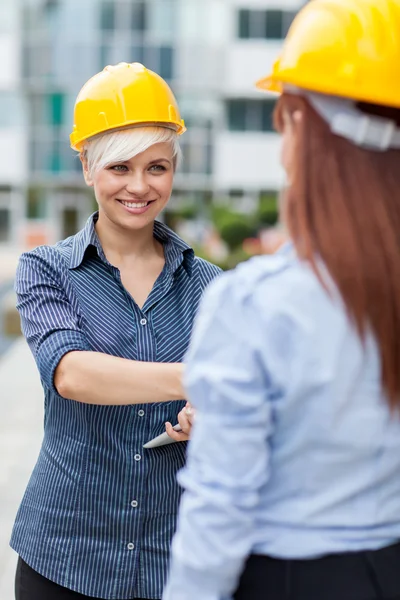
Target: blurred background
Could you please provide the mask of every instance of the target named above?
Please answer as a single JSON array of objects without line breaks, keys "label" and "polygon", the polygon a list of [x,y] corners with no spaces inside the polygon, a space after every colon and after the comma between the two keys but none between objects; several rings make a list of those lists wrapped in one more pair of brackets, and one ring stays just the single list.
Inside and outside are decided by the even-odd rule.
[{"label": "blurred background", "polygon": [[189,130],[181,139],[184,158],[164,220],[195,248],[196,252],[227,269],[254,254],[274,251],[283,236],[277,225],[277,200],[284,178],[279,162],[279,138],[271,127],[275,98],[256,90],[253,83],[270,69],[293,18],[304,1],[296,0],[0,0],[0,395],[2,416],[0,430],[0,600],[12,600],[14,557],[8,547],[9,531],[39,445],[42,413],[40,384],[29,352],[21,339],[12,286],[19,253],[40,244],[51,244],[78,231],[96,207],[92,192],[85,187],[79,160],[68,144],[76,95],[87,79],[110,63],[139,61],[168,80],[176,95]]}]

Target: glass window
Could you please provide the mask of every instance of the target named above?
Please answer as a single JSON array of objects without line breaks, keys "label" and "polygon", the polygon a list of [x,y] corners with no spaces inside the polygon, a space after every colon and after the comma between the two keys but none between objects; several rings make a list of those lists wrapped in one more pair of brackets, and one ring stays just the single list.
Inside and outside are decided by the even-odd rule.
[{"label": "glass window", "polygon": [[141,1],[134,1],[131,6],[131,27],[132,31],[143,32],[146,30],[146,11],[145,2]]},{"label": "glass window", "polygon": [[246,101],[242,100],[232,100],[228,102],[228,126],[231,131],[246,131]]},{"label": "glass window", "polygon": [[63,208],[62,213],[62,218],[63,238],[66,238],[76,234],[79,228],[79,216],[77,208]]},{"label": "glass window", "polygon": [[49,95],[49,99],[51,120],[51,124],[58,126],[64,124],[64,102],[65,98],[64,94],[58,93],[54,93]]},{"label": "glass window", "polygon": [[296,11],[268,10],[243,10],[238,10],[238,37],[242,39],[280,39],[284,38],[296,14]]},{"label": "glass window", "polygon": [[297,14],[297,11],[285,11],[283,17],[283,22],[282,37],[285,38],[292,23]]},{"label": "glass window", "polygon": [[26,208],[27,212],[26,216],[29,219],[35,220],[36,219],[42,219],[46,218],[47,214],[47,204],[45,196],[43,191],[39,188],[30,188],[28,192],[28,196]]},{"label": "glass window", "polygon": [[4,92],[0,92],[0,128],[19,126],[24,123],[24,105],[22,96],[16,93],[3,91]]},{"label": "glass window", "polygon": [[262,101],[254,101],[250,100],[246,102],[246,131],[260,131],[262,128]]},{"label": "glass window", "polygon": [[239,18],[238,22],[239,26],[238,29],[239,29],[238,33],[240,39],[246,39],[250,38],[250,10],[244,9],[239,10]]},{"label": "glass window", "polygon": [[265,37],[268,39],[283,39],[283,30],[284,12],[280,10],[267,10],[266,13],[266,22]]},{"label": "glass window", "polygon": [[30,118],[30,123],[35,127],[43,125],[47,125],[60,126],[67,123],[69,124],[70,115],[67,116],[66,105],[66,96],[61,93],[51,93],[49,94],[35,94],[31,96],[29,100]]},{"label": "glass window", "polygon": [[162,46],[160,49],[160,55],[159,72],[160,76],[170,81],[173,77],[173,61],[174,55],[173,48],[169,46]]},{"label": "glass window", "polygon": [[228,128],[232,131],[250,131],[269,132],[274,131],[273,124],[273,113],[275,105],[275,100],[230,100],[228,103]]},{"label": "glass window", "polygon": [[101,3],[100,10],[100,26],[101,30],[106,31],[113,31],[115,28],[116,18],[115,9],[116,7],[113,1],[106,0]]},{"label": "glass window", "polygon": [[266,21],[267,11],[263,10],[252,10],[250,17],[250,37],[254,39],[264,39],[266,36]]},{"label": "glass window", "polygon": [[6,242],[9,240],[10,228],[10,210],[6,208],[0,208],[0,242]]},{"label": "glass window", "polygon": [[262,106],[262,131],[266,132],[270,132],[274,131],[273,120],[273,115],[275,107],[276,101],[274,100],[264,100]]},{"label": "glass window", "polygon": [[131,62],[134,62],[145,63],[144,56],[144,49],[143,45],[133,45],[131,48]]},{"label": "glass window", "polygon": [[176,0],[147,0],[147,28],[150,34],[156,39],[160,41],[165,40],[171,40],[175,32],[175,25],[177,21],[176,14]]}]

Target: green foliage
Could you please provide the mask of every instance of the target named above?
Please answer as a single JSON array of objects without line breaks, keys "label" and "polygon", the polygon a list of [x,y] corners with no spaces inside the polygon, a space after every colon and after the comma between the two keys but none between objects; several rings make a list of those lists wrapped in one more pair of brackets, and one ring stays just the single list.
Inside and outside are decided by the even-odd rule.
[{"label": "green foliage", "polygon": [[251,237],[255,234],[255,223],[253,214],[250,216],[232,211],[232,210],[226,207],[218,206],[213,208],[212,220],[222,239],[228,246],[231,251],[238,250],[246,238]]},{"label": "green foliage", "polygon": [[278,200],[275,194],[268,194],[261,196],[257,215],[258,222],[263,225],[268,226],[273,226],[277,224],[278,218]]},{"label": "green foliage", "polygon": [[198,207],[192,204],[187,204],[173,211],[174,217],[175,218],[181,220],[195,220],[198,215]]},{"label": "green foliage", "polygon": [[221,260],[217,260],[206,253],[203,248],[199,248],[195,247],[194,250],[196,255],[218,266],[225,271],[235,268],[238,264],[249,259],[251,256],[242,249],[244,248],[239,248],[234,251],[230,252],[226,259]]}]

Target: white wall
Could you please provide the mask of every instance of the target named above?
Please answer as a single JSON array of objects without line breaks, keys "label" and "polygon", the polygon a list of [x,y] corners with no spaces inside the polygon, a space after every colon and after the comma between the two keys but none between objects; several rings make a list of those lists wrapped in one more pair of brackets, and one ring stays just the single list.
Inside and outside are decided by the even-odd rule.
[{"label": "white wall", "polygon": [[16,87],[20,80],[20,65],[21,63],[19,37],[14,33],[0,33],[0,89],[10,89]]},{"label": "white wall", "polygon": [[225,132],[217,135],[214,157],[214,183],[216,188],[221,190],[232,189],[241,189],[258,191],[262,189],[271,190],[280,189],[285,177],[280,162],[280,138],[276,134],[264,133],[239,133]]},{"label": "white wall", "polygon": [[0,183],[9,185],[22,183],[26,180],[28,167],[27,146],[26,134],[22,129],[12,128],[0,128]]},{"label": "white wall", "polygon": [[255,82],[264,76],[271,72],[272,66],[279,54],[281,47],[281,42],[261,41],[238,41],[234,44],[230,45],[225,54],[225,78],[223,87],[225,97],[232,97],[238,96],[245,97],[260,96],[260,91],[255,88]]}]

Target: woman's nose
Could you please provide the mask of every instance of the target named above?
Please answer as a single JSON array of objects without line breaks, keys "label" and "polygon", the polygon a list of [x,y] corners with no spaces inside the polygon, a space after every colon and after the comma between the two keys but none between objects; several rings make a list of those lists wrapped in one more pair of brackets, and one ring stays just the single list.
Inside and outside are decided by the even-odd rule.
[{"label": "woman's nose", "polygon": [[146,195],[149,191],[150,187],[146,179],[145,174],[141,173],[132,173],[129,177],[126,187],[127,192],[132,195],[141,197]]}]

